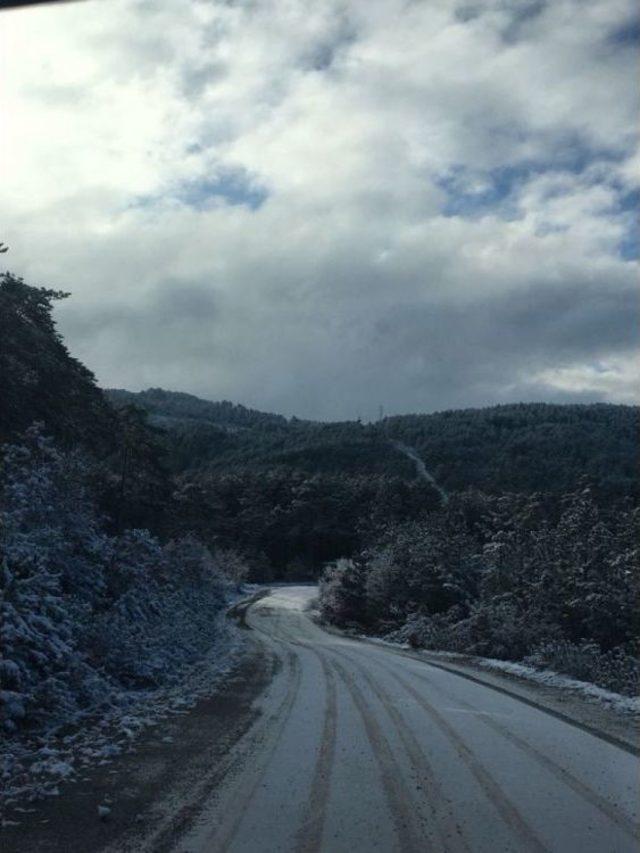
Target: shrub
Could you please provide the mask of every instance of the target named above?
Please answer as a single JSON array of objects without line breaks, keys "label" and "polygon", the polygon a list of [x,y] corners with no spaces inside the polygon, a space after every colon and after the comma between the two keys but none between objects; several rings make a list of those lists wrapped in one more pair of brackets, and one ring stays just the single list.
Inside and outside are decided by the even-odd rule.
[{"label": "shrub", "polygon": [[241,560],[226,553],[218,563],[194,536],[186,536],[163,545],[146,530],[130,530],[115,538],[105,535],[88,486],[92,469],[79,455],[60,453],[37,427],[27,433],[24,444],[5,447],[0,494],[0,722],[7,731],[67,721],[108,701],[117,689],[155,686],[173,680],[181,668],[210,652],[218,636],[220,615],[232,586],[223,569],[238,578],[242,576]]},{"label": "shrub", "polygon": [[634,696],[640,694],[640,658],[637,653],[630,653],[627,649],[620,647],[604,652],[596,643],[590,642],[573,643],[565,640],[557,640],[540,644],[524,659],[524,663],[537,668],[548,669],[588,682],[618,693]]},{"label": "shrub", "polygon": [[320,607],[324,617],[341,625],[348,621],[411,645],[516,661],[528,660],[624,693],[638,688],[636,604],[638,588],[638,510],[623,505],[604,511],[594,501],[588,488],[582,488],[558,498],[541,495],[504,495],[499,497],[453,496],[446,507],[412,523],[391,526],[354,561],[329,566],[320,585]]}]

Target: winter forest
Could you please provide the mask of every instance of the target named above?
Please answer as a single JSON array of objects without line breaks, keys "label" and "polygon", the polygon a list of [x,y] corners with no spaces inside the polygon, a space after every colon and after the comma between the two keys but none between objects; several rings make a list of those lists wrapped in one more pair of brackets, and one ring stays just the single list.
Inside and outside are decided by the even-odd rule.
[{"label": "winter forest", "polygon": [[[181,680],[187,668],[220,654],[229,640],[222,613],[244,582],[318,581],[321,618],[343,629],[429,649],[485,656],[555,670],[626,695],[638,692],[638,635],[634,617],[638,576],[638,514],[634,464],[638,409],[624,406],[529,404],[388,418],[375,423],[321,423],[291,419],[157,389],[138,394],[98,388],[90,371],[70,354],[56,328],[52,309],[67,294],[31,286],[8,273],[0,278],[0,436],[3,441],[0,504],[0,722],[4,738],[19,744],[47,730],[127,706]],[[19,764],[19,750],[9,753],[2,771],[8,779]]]},{"label": "winter forest", "polygon": [[632,0],[99,0],[6,0],[0,3],[2,142],[0,265],[0,853],[636,853],[640,853],[640,422],[638,314],[639,99],[640,11]]}]

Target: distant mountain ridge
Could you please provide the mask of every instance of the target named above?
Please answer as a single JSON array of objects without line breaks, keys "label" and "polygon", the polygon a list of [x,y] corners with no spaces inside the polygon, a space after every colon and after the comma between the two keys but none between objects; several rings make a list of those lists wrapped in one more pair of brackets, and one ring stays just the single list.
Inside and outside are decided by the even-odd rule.
[{"label": "distant mountain ridge", "polygon": [[133,404],[147,412],[150,422],[165,432],[174,471],[204,467],[214,470],[241,468],[265,469],[282,466],[313,473],[383,474],[412,479],[416,476],[415,466],[393,445],[396,441],[415,449],[435,478],[449,492],[473,487],[492,493],[512,491],[563,491],[575,487],[584,477],[607,496],[637,496],[637,443],[640,409],[636,406],[605,404],[567,404],[525,403],[431,413],[392,416],[376,423],[307,421],[254,410],[227,401],[213,402],[188,394],[155,388],[140,393],[111,388],[104,392],[115,407]]},{"label": "distant mountain ridge", "polygon": [[160,388],[151,388],[140,392],[133,392],[122,389],[106,389],[105,394],[111,402],[118,406],[133,403],[151,414],[179,419],[208,421],[217,425],[242,426],[255,426],[258,422],[262,425],[286,426],[287,418],[281,415],[265,413],[228,401],[209,401],[187,393],[167,391]]},{"label": "distant mountain ridge", "polygon": [[413,467],[390,443],[384,436],[357,422],[320,423],[266,413],[228,402],[206,401],[192,395],[155,388],[136,393],[117,389],[107,389],[104,394],[116,408],[133,404],[147,412],[150,424],[166,433],[171,467],[176,471],[205,467],[212,470],[290,468],[310,473],[377,474],[413,478]]}]

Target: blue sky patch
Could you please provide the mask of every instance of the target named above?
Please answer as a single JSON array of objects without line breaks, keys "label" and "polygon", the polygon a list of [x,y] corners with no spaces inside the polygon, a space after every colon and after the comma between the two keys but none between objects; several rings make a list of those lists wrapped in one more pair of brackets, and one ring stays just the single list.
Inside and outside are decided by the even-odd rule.
[{"label": "blue sky patch", "polygon": [[620,211],[633,213],[637,212],[640,207],[640,190],[633,190],[620,195],[618,199],[618,208]]},{"label": "blue sky patch", "polygon": [[629,229],[627,234],[620,242],[618,246],[618,250],[621,257],[626,261],[635,261],[640,260],[640,235],[637,228]]},{"label": "blue sky patch", "polygon": [[260,185],[243,169],[221,170],[215,177],[195,179],[187,181],[165,192],[155,195],[139,196],[129,206],[135,208],[150,208],[164,202],[177,201],[197,210],[205,210],[213,205],[218,200],[223,200],[231,206],[244,206],[254,210],[258,210],[269,196],[267,189]]},{"label": "blue sky patch", "polygon": [[[564,138],[544,160],[530,160],[518,164],[495,168],[484,172],[474,172],[459,164],[435,182],[447,194],[442,210],[443,215],[475,218],[492,214],[508,220],[518,217],[517,199],[520,188],[535,176],[551,173],[567,173],[579,175],[596,162],[615,162],[624,158],[620,152],[595,150],[576,136],[569,139]],[[622,198],[620,203],[633,204],[638,202],[625,202]]]},{"label": "blue sky patch", "polygon": [[609,44],[619,47],[628,46],[634,46],[640,43],[640,16],[615,29],[609,36],[608,39]]},{"label": "blue sky patch", "polygon": [[470,218],[476,218],[493,213],[506,219],[515,218],[518,212],[515,196],[517,189],[531,177],[535,170],[529,166],[513,166],[494,169],[474,176],[463,167],[457,167],[435,182],[446,194],[446,200],[441,212],[446,216],[460,216]]},{"label": "blue sky patch", "polygon": [[629,218],[629,222],[626,235],[620,243],[618,249],[621,257],[625,260],[640,260],[640,228],[638,227],[637,214],[640,204],[640,191],[632,191],[621,196],[618,202],[618,209]]},{"label": "blue sky patch", "polygon": [[268,196],[267,190],[254,182],[244,170],[229,170],[219,173],[216,177],[190,181],[183,183],[176,193],[176,197],[185,204],[198,210],[205,209],[215,200],[222,199],[232,206],[242,205],[254,210],[260,208]]}]

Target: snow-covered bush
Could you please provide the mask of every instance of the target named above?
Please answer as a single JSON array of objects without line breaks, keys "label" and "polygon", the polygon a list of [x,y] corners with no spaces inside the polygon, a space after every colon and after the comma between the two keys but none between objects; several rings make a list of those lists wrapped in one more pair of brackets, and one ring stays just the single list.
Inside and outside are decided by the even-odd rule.
[{"label": "snow-covered bush", "polygon": [[37,725],[48,718],[69,719],[84,707],[106,696],[108,686],[100,675],[88,666],[78,645],[74,621],[74,609],[68,606],[60,590],[59,578],[38,560],[8,563],[5,556],[0,572],[0,722],[10,732],[20,724]]},{"label": "snow-covered bush", "polygon": [[130,530],[117,537],[106,536],[90,490],[91,464],[78,454],[60,452],[36,426],[25,435],[23,444],[4,447],[0,482],[0,724],[7,730],[36,729],[46,723],[65,722],[107,703],[118,689],[154,686],[172,681],[181,666],[193,662],[213,648],[219,629],[219,616],[233,587],[211,554],[191,535],[163,545],[145,530]]},{"label": "snow-covered bush", "polygon": [[215,554],[215,560],[222,574],[239,590],[247,580],[249,573],[249,567],[247,563],[239,553],[232,549],[216,549]]},{"label": "snow-covered bush", "polygon": [[376,541],[351,562],[328,567],[320,585],[320,610],[324,618],[337,624],[354,623],[365,630],[428,649],[458,652],[513,661],[527,660],[624,693],[639,688],[636,609],[639,581],[639,511],[623,504],[613,510],[599,507],[587,487],[583,487],[560,498],[541,495],[505,495],[495,498],[474,494],[453,496],[445,509],[428,514],[423,520],[384,528]]},{"label": "snow-covered bush", "polygon": [[39,561],[55,568],[63,592],[85,599],[99,597],[105,590],[104,566],[109,554],[110,542],[101,529],[100,519],[89,489],[90,463],[78,452],[61,453],[36,425],[27,431],[22,444],[5,446],[2,457],[2,546],[9,562]]},{"label": "snow-covered bush", "polygon": [[326,621],[346,627],[352,623],[356,624],[365,618],[366,598],[366,573],[361,564],[349,559],[339,559],[327,567],[320,581],[320,588],[319,601],[321,617]]},{"label": "snow-covered bush", "polygon": [[170,542],[163,548],[145,531],[128,531],[121,550],[116,546],[117,557],[116,570],[128,579],[128,583],[109,609],[96,615],[88,642],[94,660],[102,662],[108,672],[128,686],[152,686],[170,680],[178,667],[192,662],[205,653],[214,644],[219,628],[219,615],[226,602],[229,586],[208,550],[191,536]]},{"label": "snow-covered bush", "polygon": [[611,691],[632,696],[640,695],[640,658],[637,652],[633,654],[626,649],[619,647],[605,652],[596,644],[592,642],[573,643],[565,640],[547,642],[535,647],[531,653],[524,658],[524,663],[537,668],[548,669],[571,676],[580,680],[593,683]]},{"label": "snow-covered bush", "polygon": [[106,696],[107,685],[102,677],[88,666],[78,643],[83,625],[94,602],[104,595],[103,562],[109,550],[108,541],[99,531],[95,514],[82,484],[82,462],[78,456],[60,454],[36,427],[26,434],[24,445],[6,447],[3,461],[0,517],[0,721],[6,729],[13,730],[19,724],[37,724],[47,717],[69,717],[88,704]]},{"label": "snow-covered bush", "polygon": [[403,626],[390,634],[390,638],[418,647],[433,650],[444,650],[515,661],[521,660],[533,646],[561,637],[559,628],[551,623],[540,620],[529,620],[513,596],[504,595],[488,602],[473,603],[470,614],[465,616],[460,608],[452,608],[447,612],[431,616],[415,615],[409,618]]}]

